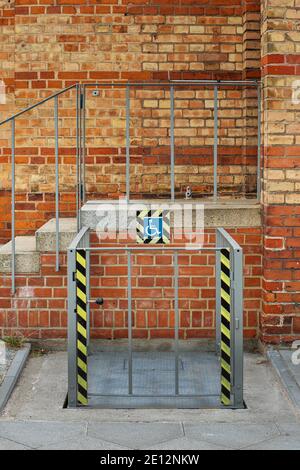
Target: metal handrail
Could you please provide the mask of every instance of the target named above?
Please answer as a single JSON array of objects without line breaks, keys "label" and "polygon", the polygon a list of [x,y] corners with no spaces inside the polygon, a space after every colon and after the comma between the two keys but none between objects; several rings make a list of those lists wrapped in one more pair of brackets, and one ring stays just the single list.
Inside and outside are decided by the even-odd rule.
[{"label": "metal handrail", "polygon": [[56,236],[56,271],[59,271],[59,193],[59,144],[58,121],[58,97],[68,91],[74,88],[79,89],[77,83],[63,89],[40,101],[18,112],[6,119],[0,122],[0,126],[10,122],[12,126],[11,131],[11,176],[12,180],[11,185],[12,185],[11,194],[11,244],[12,249],[11,258],[11,288],[12,294],[15,294],[16,288],[15,282],[16,260],[15,235],[15,123],[17,118],[51,100],[54,99],[54,111],[55,133],[55,214]]},{"label": "metal handrail", "polygon": [[61,90],[38,102],[18,112],[6,119],[2,121],[0,121],[0,126],[22,115],[27,112],[28,112],[37,107],[54,98],[78,86],[77,84],[74,84],[70,86]]},{"label": "metal handrail", "polygon": [[171,116],[170,129],[171,199],[175,202],[175,145],[174,130],[175,126],[174,117],[174,93],[175,87],[198,86],[213,87],[214,93],[214,131],[213,162],[214,168],[213,199],[215,203],[218,198],[217,168],[218,164],[218,88],[224,86],[246,86],[257,87],[258,93],[258,132],[257,155],[257,197],[259,201],[261,188],[261,132],[260,128],[261,118],[261,85],[259,80],[241,80],[237,81],[223,80],[172,80],[156,82],[105,82],[74,84],[57,92],[33,105],[26,108],[0,122],[0,126],[9,122],[12,122],[12,155],[11,159],[12,185],[12,278],[12,292],[15,293],[15,120],[20,116],[40,106],[50,100],[54,99],[55,141],[55,209],[56,233],[56,270],[59,270],[59,177],[58,172],[59,168],[58,123],[58,96],[76,87],[76,204],[77,230],[81,228],[80,211],[81,205],[85,200],[85,100],[86,88],[93,87],[126,87],[126,196],[128,203],[130,200],[130,88],[141,87],[170,87],[170,98]]},{"label": "metal handrail", "polygon": [[[226,80],[175,80],[155,82],[130,82],[126,81],[122,82],[118,81],[108,82],[82,83],[82,103],[83,123],[85,122],[85,104],[86,88],[97,87],[117,87],[126,87],[126,164],[126,199],[129,204],[130,200],[130,88],[158,87],[163,88],[167,86],[170,90],[170,174],[171,200],[175,202],[175,124],[174,113],[175,109],[174,98],[174,92],[175,88],[190,86],[195,86],[212,87],[214,91],[214,103],[213,110],[214,128],[213,159],[213,201],[217,203],[218,197],[218,176],[217,172],[218,162],[218,142],[219,136],[218,101],[219,103],[218,93],[219,87],[230,86],[235,86],[242,87],[249,86],[257,88],[258,127],[257,152],[257,200],[260,201],[261,183],[261,89],[261,84],[260,80],[251,79],[234,81]],[[80,137],[82,152],[82,159],[81,163],[85,169],[85,124],[83,124],[82,133]],[[85,197],[85,173],[83,170],[82,174],[83,178],[80,182],[83,202],[86,202]]]}]

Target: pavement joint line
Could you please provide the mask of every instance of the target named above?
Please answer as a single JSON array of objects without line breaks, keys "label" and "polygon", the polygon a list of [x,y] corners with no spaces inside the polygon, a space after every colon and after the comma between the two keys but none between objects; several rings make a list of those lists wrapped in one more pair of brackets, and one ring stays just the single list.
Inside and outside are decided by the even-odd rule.
[{"label": "pavement joint line", "polygon": [[27,447],[29,449],[35,450],[36,448],[34,447],[19,441],[17,441],[13,439],[6,437],[5,438],[2,434],[0,437],[0,439],[4,439],[13,443],[21,445]]},{"label": "pavement joint line", "polygon": [[[132,448],[125,445],[119,445],[121,444],[114,441],[110,441],[106,439],[101,438],[100,440],[104,442],[105,443],[111,444],[126,448],[126,449],[131,450]],[[95,438],[96,437],[92,435],[91,436],[88,432],[87,437]]]}]

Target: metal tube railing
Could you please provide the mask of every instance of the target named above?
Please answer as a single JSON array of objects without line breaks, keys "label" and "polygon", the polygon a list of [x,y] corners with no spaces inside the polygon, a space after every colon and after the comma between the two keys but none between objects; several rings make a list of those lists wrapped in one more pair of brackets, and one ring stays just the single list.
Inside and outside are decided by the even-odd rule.
[{"label": "metal tube railing", "polygon": [[171,164],[170,162],[171,170],[171,199],[174,203],[175,199],[175,144],[174,133],[175,129],[174,104],[174,86],[171,86],[170,91],[170,136]]},{"label": "metal tube railing", "polygon": [[26,113],[36,108],[53,99],[54,99],[54,116],[55,138],[55,225],[56,239],[55,243],[56,261],[56,271],[59,271],[59,143],[58,120],[58,98],[57,97],[78,86],[75,84],[57,92],[33,105],[32,105],[0,122],[0,126],[1,126],[11,121],[11,290],[14,295],[16,291],[16,265],[15,214],[16,199],[15,196],[16,192],[15,183],[15,173],[16,167],[15,162],[16,148],[16,141],[15,137],[16,131],[16,119]]},{"label": "metal tube railing", "polygon": [[11,205],[11,238],[12,236],[11,245],[12,250],[11,261],[11,271],[12,275],[11,284],[11,288],[12,294],[15,294],[16,287],[15,284],[15,119],[12,119],[11,124],[12,122],[11,137],[11,178],[12,182]]},{"label": "metal tube railing", "polygon": [[[174,95],[175,87],[198,86],[206,87],[211,86],[214,90],[214,132],[213,155],[213,201],[218,202],[218,127],[219,123],[218,110],[218,89],[222,86],[242,86],[240,87],[250,86],[258,88],[258,105],[260,110],[260,83],[256,80],[233,81],[219,80],[192,80],[190,81],[172,80],[167,82],[113,82],[87,83],[83,84],[83,94],[85,97],[85,89],[92,87],[126,87],[126,153],[126,200],[130,203],[130,89],[136,87],[159,87],[163,88],[166,87],[170,89],[170,171],[171,201],[175,202],[175,119],[174,114],[175,108]],[[260,117],[259,111],[258,122],[258,157],[257,180],[257,195],[258,199],[261,190],[260,186],[260,152],[261,140]],[[83,180],[83,192],[85,195],[85,183]],[[83,106],[85,109],[85,100],[83,100]],[[84,140],[83,146],[86,146]]]},{"label": "metal tube railing", "polygon": [[126,199],[128,203],[130,199],[130,88],[129,85],[126,89]]},{"label": "metal tube railing", "polygon": [[213,151],[214,158],[213,156],[214,167],[213,171],[214,175],[214,180],[213,197],[214,201],[217,201],[218,195],[217,169],[218,165],[218,87],[216,84],[214,87],[214,153]]},{"label": "metal tube railing", "polygon": [[55,181],[55,215],[56,237],[56,271],[59,271],[59,143],[58,120],[58,96],[55,96],[54,101],[54,109],[55,131],[55,176],[56,174]]}]

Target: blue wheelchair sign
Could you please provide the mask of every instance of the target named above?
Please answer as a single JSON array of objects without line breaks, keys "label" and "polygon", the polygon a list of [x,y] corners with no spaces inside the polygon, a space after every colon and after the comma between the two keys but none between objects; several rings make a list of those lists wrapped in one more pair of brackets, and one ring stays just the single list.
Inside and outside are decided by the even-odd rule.
[{"label": "blue wheelchair sign", "polygon": [[145,217],[144,220],[144,239],[152,239],[157,237],[162,239],[163,235],[163,218],[161,217]]}]

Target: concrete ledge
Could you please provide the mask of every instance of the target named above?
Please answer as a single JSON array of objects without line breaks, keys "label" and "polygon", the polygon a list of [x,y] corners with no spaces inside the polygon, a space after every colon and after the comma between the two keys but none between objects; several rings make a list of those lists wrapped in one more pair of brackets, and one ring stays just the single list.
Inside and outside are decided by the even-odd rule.
[{"label": "concrete ledge", "polygon": [[[176,200],[175,203],[169,200],[159,200],[141,200],[131,201],[128,205],[128,213],[129,217],[133,217],[136,211],[146,206],[146,208],[170,208],[171,212],[171,227],[178,227],[175,215],[176,211],[182,211],[189,205],[193,206],[190,226],[195,228],[197,213],[195,208],[203,206],[204,226],[209,228],[224,227],[254,227],[261,226],[261,217],[260,204],[253,200],[240,200],[216,202],[193,199],[189,200]],[[122,210],[123,205],[119,201],[99,200],[97,201],[89,201],[81,208],[81,215],[82,225],[88,226],[92,229],[96,228],[99,223],[100,226],[105,218],[107,222],[114,217],[117,217],[119,230],[127,230],[128,223],[126,211]]]},{"label": "concrete ledge", "polygon": [[[54,217],[46,223],[36,231],[36,247],[38,251],[47,252],[52,252],[56,250],[56,225]],[[75,236],[77,232],[77,223],[75,218],[59,218],[59,247],[60,251],[65,251]]]},{"label": "concrete ledge", "polygon": [[24,367],[29,354],[31,349],[31,344],[27,343],[21,348],[23,349],[18,350],[14,358],[0,387],[0,412],[2,412],[5,407],[14,388],[17,382]]},{"label": "concrete ledge", "polygon": [[[15,238],[16,262],[16,273],[34,273],[39,272],[40,266],[40,256],[36,249],[36,244],[34,236],[19,236]],[[3,245],[0,249],[0,272],[5,273],[11,273],[12,242],[11,241]]]}]

